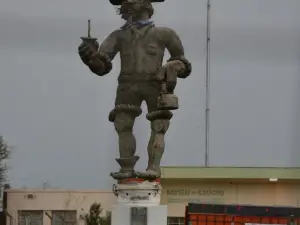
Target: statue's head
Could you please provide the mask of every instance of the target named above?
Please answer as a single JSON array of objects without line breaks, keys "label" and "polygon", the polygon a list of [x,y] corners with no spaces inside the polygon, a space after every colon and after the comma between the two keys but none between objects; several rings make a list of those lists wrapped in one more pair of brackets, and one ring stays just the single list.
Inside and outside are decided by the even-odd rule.
[{"label": "statue's head", "polygon": [[154,13],[154,8],[153,10],[152,2],[162,2],[165,0],[110,0],[110,1],[113,5],[117,5],[120,6],[119,10],[119,14],[121,15],[124,20],[130,20],[130,19],[134,21],[142,19],[148,19],[152,17]]},{"label": "statue's head", "polygon": [[154,10],[150,0],[124,0],[119,10],[119,12],[123,19],[126,20],[132,19],[134,21],[141,19],[141,18],[146,19],[151,18],[154,13]]}]

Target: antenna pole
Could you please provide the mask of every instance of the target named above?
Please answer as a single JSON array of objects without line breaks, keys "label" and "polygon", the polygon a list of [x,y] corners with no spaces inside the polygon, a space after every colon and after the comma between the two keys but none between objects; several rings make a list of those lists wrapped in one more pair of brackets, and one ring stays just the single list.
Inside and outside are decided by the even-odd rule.
[{"label": "antenna pole", "polygon": [[210,33],[211,23],[210,19],[211,4],[211,0],[207,0],[207,16],[206,23],[207,21],[206,28],[206,97],[205,116],[205,167],[209,167],[209,140],[210,122],[210,44],[211,38]]}]

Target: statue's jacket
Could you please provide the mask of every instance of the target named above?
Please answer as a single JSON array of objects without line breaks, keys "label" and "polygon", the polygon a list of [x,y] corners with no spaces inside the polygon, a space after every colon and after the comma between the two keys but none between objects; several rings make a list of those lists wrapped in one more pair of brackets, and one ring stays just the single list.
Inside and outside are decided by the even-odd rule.
[{"label": "statue's jacket", "polygon": [[121,28],[113,32],[104,40],[99,49],[99,54],[103,56],[107,68],[104,73],[97,75],[103,75],[109,73],[112,68],[111,61],[113,60],[117,53],[120,53],[121,65],[121,70],[118,78],[119,82],[138,82],[156,80],[156,75],[163,64],[164,53],[166,49],[169,51],[171,58],[168,60],[181,60],[186,66],[185,71],[177,77],[186,78],[191,72],[191,65],[185,57],[184,54],[184,50],[180,39],[176,33],[172,29],[163,27],[157,27],[152,23],[144,25],[142,24],[121,27]]}]

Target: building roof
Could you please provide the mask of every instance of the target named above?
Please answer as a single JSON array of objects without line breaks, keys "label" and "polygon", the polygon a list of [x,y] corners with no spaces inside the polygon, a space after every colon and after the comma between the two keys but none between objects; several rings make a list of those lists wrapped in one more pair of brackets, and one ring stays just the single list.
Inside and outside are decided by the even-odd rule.
[{"label": "building roof", "polygon": [[241,179],[248,180],[268,180],[271,178],[281,180],[300,181],[300,168],[293,168],[259,167],[182,167],[166,166],[162,168],[162,179],[221,179],[232,180]]}]

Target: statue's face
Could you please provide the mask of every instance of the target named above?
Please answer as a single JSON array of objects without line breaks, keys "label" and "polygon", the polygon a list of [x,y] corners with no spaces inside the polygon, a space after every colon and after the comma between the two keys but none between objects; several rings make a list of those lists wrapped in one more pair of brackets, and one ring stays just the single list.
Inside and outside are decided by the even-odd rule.
[{"label": "statue's face", "polygon": [[143,10],[143,0],[126,0],[122,5],[120,9],[120,13],[123,19],[127,21],[130,19],[135,20],[140,14]]}]

